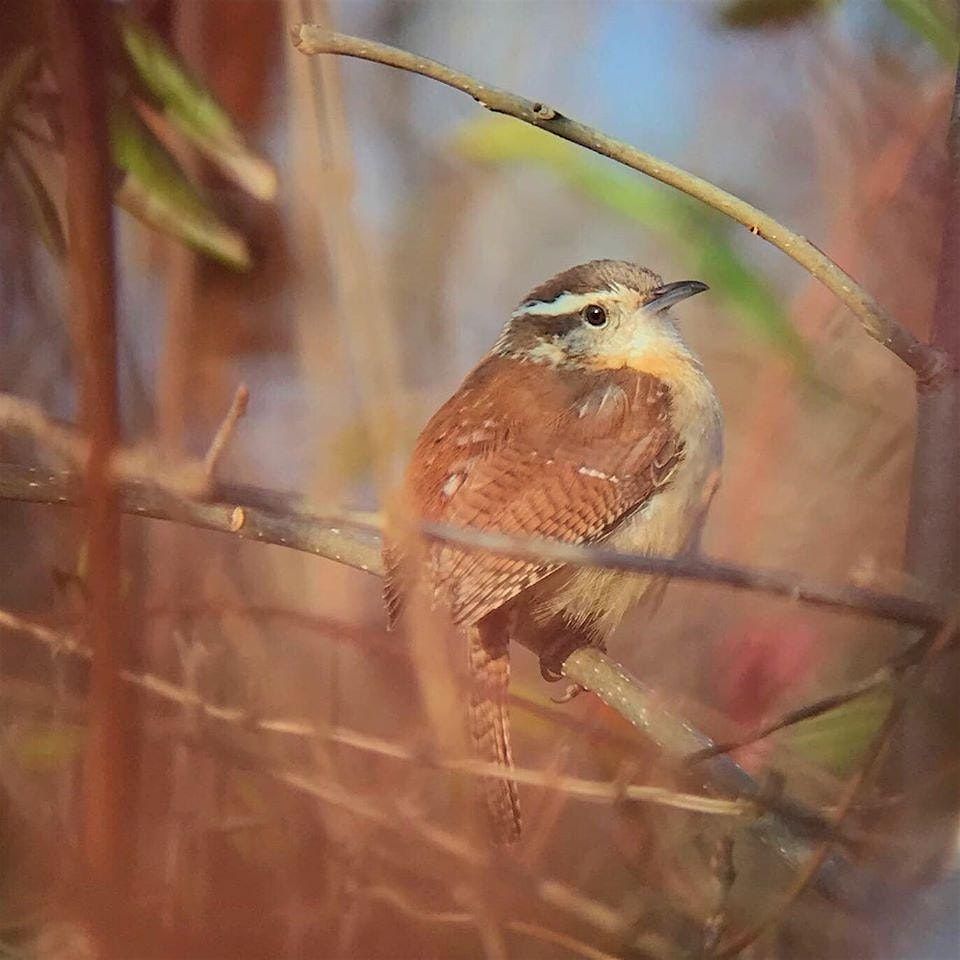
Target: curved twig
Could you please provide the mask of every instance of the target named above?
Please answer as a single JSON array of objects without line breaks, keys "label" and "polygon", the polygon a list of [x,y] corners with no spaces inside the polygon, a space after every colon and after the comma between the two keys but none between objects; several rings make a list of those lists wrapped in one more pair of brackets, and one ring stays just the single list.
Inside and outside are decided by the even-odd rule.
[{"label": "curved twig", "polygon": [[436,61],[374,41],[337,33],[316,24],[299,24],[291,30],[294,45],[302,54],[337,54],[371,61],[427,77],[466,93],[490,111],[508,115],[619,162],[690,195],[731,218],[783,251],[835,294],[853,312],[867,333],[914,369],[920,385],[934,385],[949,371],[943,352],[920,342],[893,318],[872,297],[817,246],[752,205],[693,174],[565,116],[549,106],[491,86]]}]

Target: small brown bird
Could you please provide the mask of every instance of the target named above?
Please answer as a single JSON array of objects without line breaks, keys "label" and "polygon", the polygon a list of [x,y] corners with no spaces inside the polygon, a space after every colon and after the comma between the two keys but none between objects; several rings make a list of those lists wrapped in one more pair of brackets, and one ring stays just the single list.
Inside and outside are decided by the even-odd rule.
[{"label": "small brown bird", "polygon": [[[671,555],[694,549],[718,478],[722,447],[722,417],[714,389],[674,324],[668,308],[708,288],[697,280],[666,283],[650,270],[622,261],[596,260],[567,270],[532,290],[513,313],[494,347],[432,418],[419,436],[407,471],[402,501],[411,518],[527,537],[551,538],[568,543],[602,543],[626,550]],[[470,733],[479,758],[512,766],[507,707],[510,638],[541,650],[541,664],[554,679],[564,658],[579,645],[603,645],[632,603],[659,597],[665,584],[651,577],[514,559],[439,543],[423,547],[415,571],[403,562],[400,540],[388,540],[386,601],[394,621],[412,576],[425,585],[434,604],[446,612],[466,642],[472,684],[469,706]],[[521,822],[516,785],[508,779],[485,778],[482,790],[496,840],[507,843],[520,837]]]}]

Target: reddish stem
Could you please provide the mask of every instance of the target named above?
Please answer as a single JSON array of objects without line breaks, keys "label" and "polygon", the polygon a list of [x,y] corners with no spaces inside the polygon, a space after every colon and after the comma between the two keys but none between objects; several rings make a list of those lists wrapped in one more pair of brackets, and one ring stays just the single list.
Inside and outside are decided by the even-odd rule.
[{"label": "reddish stem", "polygon": [[94,651],[89,690],[89,723],[83,770],[83,848],[94,878],[107,888],[121,884],[131,856],[132,808],[136,779],[135,707],[118,671],[130,665],[129,640],[122,626],[120,516],[108,468],[111,454],[121,438],[117,383],[117,350],[111,192],[108,180],[111,168],[108,143],[105,38],[108,31],[107,12],[101,0],[46,0],[45,5],[53,65],[59,81],[65,154],[70,324],[77,378],[80,420],[91,444],[85,479],[88,606],[86,613],[86,638]]}]

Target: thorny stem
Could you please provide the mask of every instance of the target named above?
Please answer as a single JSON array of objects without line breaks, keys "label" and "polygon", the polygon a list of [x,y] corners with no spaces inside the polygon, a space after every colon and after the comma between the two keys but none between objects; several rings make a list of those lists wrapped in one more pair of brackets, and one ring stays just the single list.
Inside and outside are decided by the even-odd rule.
[{"label": "thorny stem", "polygon": [[508,115],[623,164],[686,193],[736,221],[783,251],[835,294],[853,312],[867,333],[913,369],[921,386],[937,384],[947,369],[942,351],[922,343],[890,316],[872,297],[817,246],[752,205],[693,174],[565,116],[546,105],[491,86],[436,61],[374,41],[337,33],[315,24],[300,24],[292,29],[293,44],[304,54],[337,54],[371,61],[427,77],[466,93],[491,112]]}]

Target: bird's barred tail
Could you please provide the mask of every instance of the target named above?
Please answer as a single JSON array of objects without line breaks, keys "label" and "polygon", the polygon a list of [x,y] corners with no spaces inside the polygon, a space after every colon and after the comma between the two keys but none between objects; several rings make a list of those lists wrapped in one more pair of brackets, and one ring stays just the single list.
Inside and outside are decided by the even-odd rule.
[{"label": "bird's barred tail", "polygon": [[[498,764],[512,770],[513,766],[510,741],[508,706],[509,660],[508,639],[485,635],[477,625],[468,627],[468,660],[471,684],[469,714],[470,734],[478,759]],[[515,843],[521,835],[521,818],[518,791],[515,781],[494,777],[479,778],[481,798],[495,841],[501,844]]]}]

